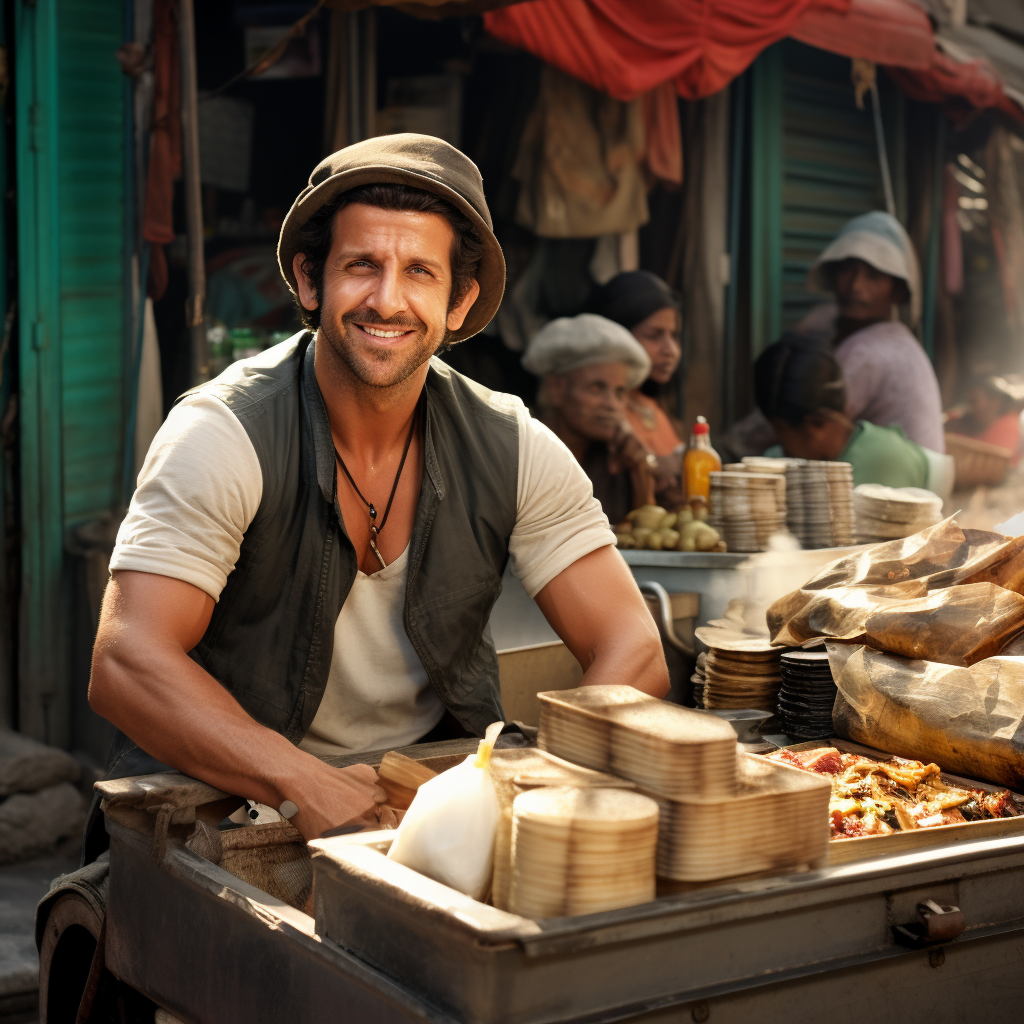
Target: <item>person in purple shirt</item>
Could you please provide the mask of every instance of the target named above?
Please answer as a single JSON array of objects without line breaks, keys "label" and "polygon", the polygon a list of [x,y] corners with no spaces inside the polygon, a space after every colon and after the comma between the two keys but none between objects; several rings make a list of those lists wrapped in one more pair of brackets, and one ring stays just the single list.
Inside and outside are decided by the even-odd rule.
[{"label": "person in purple shirt", "polygon": [[[931,362],[910,329],[893,315],[899,306],[909,306],[911,324],[920,317],[920,281],[917,261],[909,237],[894,216],[876,210],[850,220],[820,256],[809,273],[808,284],[813,290],[833,294],[836,300],[814,308],[796,328],[799,333],[831,348],[846,381],[848,417],[882,426],[901,426],[907,438],[932,452],[945,453],[940,390]],[[773,431],[758,411],[736,424],[725,443],[735,454],[752,454],[766,450],[776,439]]]}]

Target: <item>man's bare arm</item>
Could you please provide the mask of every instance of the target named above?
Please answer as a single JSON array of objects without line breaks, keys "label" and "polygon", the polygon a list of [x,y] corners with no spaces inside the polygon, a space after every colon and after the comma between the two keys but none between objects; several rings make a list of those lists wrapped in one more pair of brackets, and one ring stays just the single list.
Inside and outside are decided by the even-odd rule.
[{"label": "man's bare arm", "polygon": [[371,822],[373,806],[384,798],[384,792],[373,784],[375,774],[367,768],[334,769],[299,749],[281,735],[257,723],[219,683],[187,655],[205,633],[215,604],[208,594],[184,581],[142,572],[115,571],[105,595],[94,652],[89,692],[90,705],[153,757],[222,790],[276,807],[289,798],[300,808],[292,823],[309,839],[325,830],[362,817]]},{"label": "man's bare arm", "polygon": [[656,625],[625,562],[613,547],[607,546],[590,553],[563,570],[536,595],[536,602],[552,627],[584,668],[583,685],[626,684],[658,697],[664,697],[669,688],[668,670]]}]

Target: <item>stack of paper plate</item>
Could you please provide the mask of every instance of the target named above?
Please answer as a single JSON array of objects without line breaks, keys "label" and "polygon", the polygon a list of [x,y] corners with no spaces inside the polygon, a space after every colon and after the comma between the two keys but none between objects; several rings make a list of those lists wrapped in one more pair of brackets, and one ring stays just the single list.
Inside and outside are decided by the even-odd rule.
[{"label": "stack of paper plate", "polygon": [[710,521],[722,533],[728,550],[736,552],[755,552],[765,550],[772,535],[785,528],[786,510],[785,477],[776,473],[754,473],[748,472],[714,472],[710,474]]},{"label": "stack of paper plate", "polygon": [[703,695],[704,707],[710,710],[733,708],[754,708],[774,712],[782,679],[780,657],[785,648],[772,646],[768,638],[744,634],[740,630],[708,625],[699,628],[694,632],[698,639],[709,648],[706,661]]},{"label": "stack of paper plate", "polygon": [[781,658],[782,683],[778,700],[778,712],[781,730],[788,735],[801,739],[816,739],[833,735],[832,712],[837,690],[831,671],[827,653],[815,651],[787,651]]},{"label": "stack of paper plate", "polygon": [[495,788],[501,810],[496,833],[491,896],[491,901],[497,909],[508,910],[512,875],[512,811],[514,800],[523,792],[542,787],[606,788],[633,789],[635,785],[627,780],[576,765],[535,748],[512,748],[492,751],[488,770]]},{"label": "stack of paper plate", "polygon": [[891,488],[876,484],[861,484],[853,492],[856,520],[856,531],[858,542],[865,543],[877,542],[910,536],[942,520],[942,499],[932,492],[917,488]]},{"label": "stack of paper plate", "polygon": [[693,688],[693,698],[695,707],[699,709],[704,708],[704,692],[706,680],[706,662],[707,656],[706,652],[702,652],[696,657],[695,671],[691,677],[691,681]]},{"label": "stack of paper plate", "polygon": [[516,797],[513,804],[512,879],[509,906],[512,913],[536,919],[594,913],[650,902],[656,896],[655,856],[658,839],[658,806],[654,800],[636,793],[611,789],[581,789],[556,787],[531,790]]},{"label": "stack of paper plate", "polygon": [[544,751],[599,771],[607,771],[631,780],[646,791],[672,797],[694,794],[727,795],[734,792],[736,779],[737,737],[729,723],[710,715],[653,698],[628,686],[602,685],[539,694],[541,714],[538,744]]},{"label": "stack of paper plate", "polygon": [[768,761],[756,755],[744,754],[740,761],[738,794],[725,800],[695,796],[675,800],[657,799],[661,814],[657,856],[657,875],[680,882],[701,882],[766,871],[780,873],[786,869],[819,862],[826,856],[830,834],[828,812],[831,784],[830,779]]},{"label": "stack of paper plate", "polygon": [[854,543],[852,467],[847,462],[787,460],[787,526],[804,548],[818,548],[847,546]]}]

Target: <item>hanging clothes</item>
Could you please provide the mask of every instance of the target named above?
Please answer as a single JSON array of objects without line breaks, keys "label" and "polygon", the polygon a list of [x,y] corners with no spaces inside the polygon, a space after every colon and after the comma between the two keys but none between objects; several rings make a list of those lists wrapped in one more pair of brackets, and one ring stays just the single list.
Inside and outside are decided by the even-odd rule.
[{"label": "hanging clothes", "polygon": [[632,231],[648,220],[646,189],[641,163],[646,152],[641,101],[625,103],[596,92],[550,65],[542,69],[538,96],[523,132],[513,174],[521,185],[515,221],[543,238],[589,238]]},{"label": "hanging clothes", "polygon": [[174,181],[181,173],[180,71],[180,49],[177,0],[155,0],[153,11],[154,93],[149,156],[142,230],[143,238],[151,244],[147,294],[156,301],[163,296],[168,286],[168,270],[163,246],[175,240],[173,217]]},{"label": "hanging clothes", "polygon": [[667,81],[642,96],[643,120],[645,136],[645,154],[644,161],[651,177],[677,186],[682,184],[684,171],[679,109],[677,96],[672,83]]}]

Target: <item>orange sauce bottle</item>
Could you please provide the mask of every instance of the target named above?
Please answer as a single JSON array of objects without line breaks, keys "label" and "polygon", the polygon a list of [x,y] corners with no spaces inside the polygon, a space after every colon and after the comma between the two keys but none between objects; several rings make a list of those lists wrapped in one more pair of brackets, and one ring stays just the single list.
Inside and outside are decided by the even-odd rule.
[{"label": "orange sauce bottle", "polygon": [[703,416],[698,416],[694,426],[689,445],[683,455],[683,479],[686,501],[690,501],[695,498],[702,498],[706,504],[709,500],[710,484],[710,473],[722,470],[721,458],[711,445],[709,425]]}]

